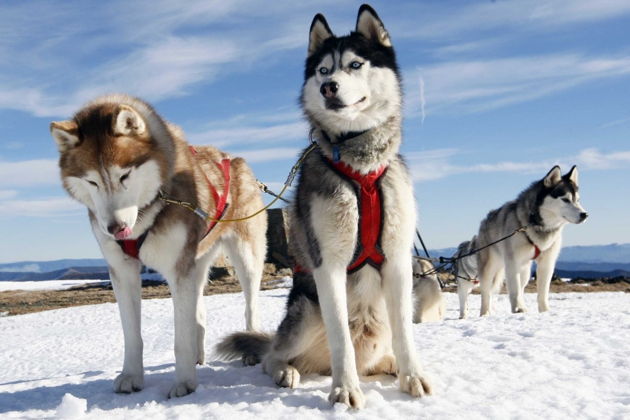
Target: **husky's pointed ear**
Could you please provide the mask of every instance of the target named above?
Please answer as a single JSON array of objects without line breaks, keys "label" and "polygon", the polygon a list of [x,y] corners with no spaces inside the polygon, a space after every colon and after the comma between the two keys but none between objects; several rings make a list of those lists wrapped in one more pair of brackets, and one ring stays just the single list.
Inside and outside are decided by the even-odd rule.
[{"label": "husky's pointed ear", "polygon": [[569,180],[575,185],[578,186],[579,176],[578,170],[576,165],[574,165],[564,177]]},{"label": "husky's pointed ear", "polygon": [[311,24],[309,33],[308,56],[312,55],[321,45],[326,39],[330,38],[333,34],[325,18],[322,14],[317,14],[314,18]]},{"label": "husky's pointed ear", "polygon": [[388,33],[379,17],[372,7],[364,3],[359,9],[357,18],[356,31],[371,40],[379,43],[387,47],[393,47]]},{"label": "husky's pointed ear", "polygon": [[115,134],[124,135],[136,135],[138,136],[144,134],[146,130],[146,125],[142,117],[132,108],[126,105],[120,105],[117,113],[114,119],[113,130]]},{"label": "husky's pointed ear", "polygon": [[50,123],[50,128],[51,134],[55,141],[56,141],[59,152],[64,152],[74,147],[79,144],[78,127],[76,122],[72,120],[56,122]]},{"label": "husky's pointed ear", "polygon": [[544,178],[543,180],[544,186],[549,188],[554,186],[558,184],[561,180],[562,179],[562,175],[560,167],[557,165],[552,168]]}]

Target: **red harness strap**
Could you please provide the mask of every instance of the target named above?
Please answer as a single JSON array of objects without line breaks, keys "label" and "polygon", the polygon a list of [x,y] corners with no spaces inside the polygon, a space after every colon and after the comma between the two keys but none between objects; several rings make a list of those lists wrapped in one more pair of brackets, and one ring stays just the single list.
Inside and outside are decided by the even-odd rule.
[{"label": "red harness strap", "polygon": [[357,246],[353,260],[350,264],[347,269],[349,273],[356,271],[362,267],[367,263],[378,269],[379,269],[385,258],[380,247],[380,239],[382,227],[382,219],[383,213],[381,192],[378,182],[388,167],[384,166],[376,170],[363,175],[353,169],[349,166],[342,162],[334,162],[329,160],[328,162],[340,176],[355,182],[359,185],[358,193],[359,215],[359,225]]},{"label": "red harness strap", "polygon": [[206,180],[208,184],[216,205],[215,215],[210,223],[204,236],[206,236],[216,225],[223,215],[228,206],[227,201],[230,185],[230,176],[231,160],[227,158],[218,163],[215,163],[224,176],[224,185],[222,194],[219,194],[214,186],[210,182],[206,175]]},{"label": "red harness strap", "polygon": [[[227,200],[230,186],[230,177],[231,159],[227,158],[218,163],[215,163],[224,176],[224,184],[222,193],[220,194],[204,173],[205,178],[215,203],[215,213],[203,237],[207,236],[216,225],[223,215],[228,206]],[[125,254],[136,259],[139,259],[140,248],[149,231],[147,231],[137,239],[133,240],[119,240],[117,242]],[[192,146],[188,146],[193,155],[197,154],[196,149]]]},{"label": "red harness strap", "polygon": [[532,259],[534,260],[538,258],[538,257],[541,253],[541,251],[539,247],[537,245],[533,244],[534,248],[534,255]]},{"label": "red harness strap", "polygon": [[524,232],[525,236],[528,241],[534,248],[534,255],[532,258],[532,260],[534,260],[538,258],[541,253],[541,252],[540,248],[536,245],[526,232]]},{"label": "red harness strap", "polygon": [[[325,158],[326,163],[339,175],[346,180],[356,182],[359,188],[354,189],[358,196],[359,212],[358,240],[352,261],[347,268],[348,273],[354,272],[368,264],[379,270],[385,258],[380,247],[380,239],[382,230],[383,208],[379,181],[388,168],[385,166],[364,175],[342,162],[334,162]],[[299,265],[294,266],[294,272],[305,272],[310,271]]]}]

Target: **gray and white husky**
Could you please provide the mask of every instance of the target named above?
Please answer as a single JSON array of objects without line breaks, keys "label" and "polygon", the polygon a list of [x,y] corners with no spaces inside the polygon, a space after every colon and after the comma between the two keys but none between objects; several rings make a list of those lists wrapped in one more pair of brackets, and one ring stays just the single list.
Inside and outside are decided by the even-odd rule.
[{"label": "gray and white husky", "polygon": [[554,166],[543,179],[535,182],[521,193],[517,198],[490,212],[481,223],[477,237],[477,245],[483,246],[508,235],[521,227],[525,227],[524,231],[479,252],[477,261],[478,265],[481,294],[481,315],[488,315],[491,310],[491,294],[499,288],[505,276],[512,312],[525,312],[526,308],[523,298],[524,290],[530,278],[532,261],[536,261],[537,267],[536,274],[537,278],[538,308],[540,312],[547,311],[549,307],[548,296],[550,282],[561,247],[563,227],[568,223],[579,224],[587,218],[587,214],[581,204],[578,189],[578,169],[574,165],[568,173],[562,175],[560,167]]},{"label": "gray and white husky", "polygon": [[[456,252],[452,258],[458,258],[453,266],[453,274],[457,282],[457,286],[460,308],[460,319],[466,318],[468,313],[467,299],[472,290],[479,285],[478,272],[478,253],[461,258],[461,256],[469,253],[478,248],[476,234],[471,240],[462,242],[458,247]],[[501,271],[500,277],[504,276]]]},{"label": "gray and white husky", "polygon": [[412,185],[407,169],[398,153],[401,141],[401,92],[399,72],[390,38],[376,12],[368,4],[359,8],[355,31],[346,36],[335,37],[321,13],[311,23],[301,103],[312,130],[312,137],[319,147],[307,156],[301,168],[297,191],[290,213],[291,248],[299,267],[295,272],[285,317],[274,336],[249,333],[237,333],[225,339],[217,349],[223,357],[242,357],[249,362],[262,360],[264,370],[279,386],[295,388],[299,385],[301,375],[311,373],[332,374],[332,388],[328,400],[357,408],[363,407],[365,399],[359,384],[359,375],[385,373],[398,375],[401,390],[417,397],[431,392],[419,362],[413,340],[412,268],[411,251],[416,220]]}]

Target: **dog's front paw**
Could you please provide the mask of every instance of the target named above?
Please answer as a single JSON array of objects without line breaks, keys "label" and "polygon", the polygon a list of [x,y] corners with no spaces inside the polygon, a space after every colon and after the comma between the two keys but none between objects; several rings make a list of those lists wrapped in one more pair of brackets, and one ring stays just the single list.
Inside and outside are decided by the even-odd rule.
[{"label": "dog's front paw", "polygon": [[363,408],[365,404],[365,398],[363,393],[358,385],[354,386],[333,386],[333,387],[329,396],[329,401],[333,404],[337,403],[341,403],[346,405],[351,408],[358,409]]},{"label": "dog's front paw", "polygon": [[549,310],[549,306],[547,302],[539,302],[538,305],[538,311],[541,312],[545,312]]},{"label": "dog's front paw", "polygon": [[115,378],[114,383],[114,391],[117,393],[128,393],[137,392],[142,390],[144,382],[143,378],[143,374],[128,374],[123,372]]},{"label": "dog's front paw", "polygon": [[432,394],[432,389],[430,384],[426,378],[421,375],[399,375],[400,385],[401,391],[409,394],[414,397],[420,397]]},{"label": "dog's front paw", "polygon": [[300,374],[298,370],[294,367],[290,365],[286,365],[284,368],[280,369],[273,373],[273,377],[274,381],[277,385],[281,387],[292,388],[298,388],[300,381]]},{"label": "dog's front paw", "polygon": [[169,398],[177,398],[185,396],[195,391],[197,386],[197,384],[190,381],[180,382],[175,384],[171,389],[168,395]]},{"label": "dog's front paw", "polygon": [[512,312],[515,313],[525,313],[527,312],[527,308],[523,305],[519,305],[514,308],[513,308]]}]

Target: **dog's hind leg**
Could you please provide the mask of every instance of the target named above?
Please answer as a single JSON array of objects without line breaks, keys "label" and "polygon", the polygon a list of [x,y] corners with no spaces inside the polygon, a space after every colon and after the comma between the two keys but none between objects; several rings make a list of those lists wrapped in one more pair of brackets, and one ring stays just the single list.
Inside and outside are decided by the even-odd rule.
[{"label": "dog's hind leg", "polygon": [[330,356],[327,348],[322,349],[319,341],[326,342],[323,330],[323,322],[317,304],[311,301],[305,296],[300,296],[290,300],[285,317],[280,324],[272,342],[270,351],[265,355],[263,362],[263,370],[272,377],[275,383],[282,387],[296,388],[300,382],[300,373],[297,367],[292,365],[290,361],[294,361],[303,366],[305,354],[310,353],[308,358],[312,360],[318,360],[320,365],[324,364],[326,368],[312,369],[314,364],[310,363],[311,367],[310,371],[314,371],[318,373],[326,373],[323,371],[330,371]]},{"label": "dog's hind leg", "polygon": [[371,375],[384,374],[396,376],[398,370],[395,356],[392,354],[385,354],[378,363],[369,369],[367,376]]},{"label": "dog's hind leg", "polygon": [[114,391],[118,393],[129,393],[141,390],[143,386],[143,343],[141,335],[141,284],[140,273],[141,265],[139,261],[122,255],[121,249],[114,241],[102,245],[102,250],[108,261],[110,277],[120,314],[124,338],[124,360],[122,372],[114,381]]},{"label": "dog's hind leg", "polygon": [[458,283],[458,287],[457,289],[459,298],[460,310],[460,319],[465,319],[468,313],[468,309],[467,300],[469,295],[474,287],[474,283],[470,281],[462,279],[457,279]]},{"label": "dog's hind leg", "polygon": [[401,391],[408,393],[415,397],[431,394],[431,387],[428,381],[424,376],[417,355],[413,338],[412,321],[413,312],[412,305],[412,268],[410,259],[403,253],[397,256],[393,255],[383,263],[381,268],[382,284],[391,327],[393,348],[399,370],[399,383]]},{"label": "dog's hind leg", "polygon": [[[248,331],[259,330],[258,301],[258,296],[263,270],[265,254],[265,237],[246,240],[237,233],[225,239],[225,245],[226,251],[235,271],[244,293],[246,304],[245,312],[246,328]],[[259,232],[253,232],[255,235]]]},{"label": "dog's hind leg", "polygon": [[479,272],[481,303],[480,316],[485,316],[491,314],[492,306],[492,297],[495,287],[495,277],[500,270],[492,260],[497,258],[495,257],[489,256],[485,264],[482,265]]},{"label": "dog's hind leg", "polygon": [[209,270],[211,265],[215,259],[219,249],[219,245],[215,245],[204,255],[197,259],[195,272],[197,288],[197,314],[196,318],[197,324],[197,364],[202,365],[205,363],[205,341],[206,319],[206,312],[204,296],[203,294],[205,286],[208,281]]}]

